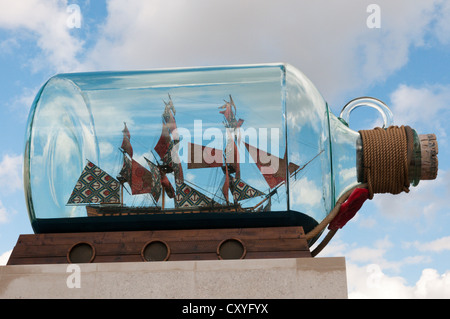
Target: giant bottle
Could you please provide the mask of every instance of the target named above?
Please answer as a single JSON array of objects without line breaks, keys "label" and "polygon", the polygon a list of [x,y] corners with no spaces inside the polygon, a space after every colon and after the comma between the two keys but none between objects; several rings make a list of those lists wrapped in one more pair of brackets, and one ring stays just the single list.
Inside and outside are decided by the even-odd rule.
[{"label": "giant bottle", "polygon": [[[437,173],[437,147],[434,135],[419,135],[408,127],[354,132],[347,124],[350,111],[362,105],[375,107],[383,114],[385,127],[392,125],[392,114],[382,102],[370,98],[354,100],[345,107],[339,118],[331,113],[325,100],[306,76],[287,63],[256,65],[155,70],[145,71],[77,73],[56,75],[45,83],[34,100],[28,120],[24,170],[24,181],[29,215],[35,233],[50,232],[272,226],[300,225],[308,233],[317,227],[332,211],[341,195],[363,183],[370,193],[407,191],[410,184],[417,185],[420,179],[434,179]],[[393,186],[380,185],[394,179]]]}]

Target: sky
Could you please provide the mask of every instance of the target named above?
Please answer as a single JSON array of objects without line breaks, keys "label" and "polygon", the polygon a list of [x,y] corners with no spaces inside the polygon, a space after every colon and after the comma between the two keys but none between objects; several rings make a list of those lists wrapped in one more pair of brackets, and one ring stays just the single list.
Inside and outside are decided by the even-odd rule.
[{"label": "sky", "polygon": [[[154,0],[24,0],[14,1],[0,0],[0,175],[3,185],[0,189],[0,264],[5,264],[19,235],[33,233],[28,219],[23,191],[22,166],[28,113],[36,93],[46,80],[57,73],[108,70],[133,70],[169,67],[203,66],[287,62],[305,73],[327,101],[332,112],[337,116],[346,103],[356,97],[371,96],[383,101],[392,109],[395,125],[409,125],[420,134],[435,133],[439,144],[439,174],[435,181],[422,181],[407,194],[376,194],[343,229],[339,231],[319,257],[345,256],[346,260],[349,298],[450,298],[450,286],[450,210],[447,201],[450,195],[449,125],[450,101],[450,0],[409,1],[405,0],[336,0],[277,0],[183,0],[158,1]],[[356,121],[349,121],[352,129],[373,128],[379,120],[374,112],[357,110]]]}]

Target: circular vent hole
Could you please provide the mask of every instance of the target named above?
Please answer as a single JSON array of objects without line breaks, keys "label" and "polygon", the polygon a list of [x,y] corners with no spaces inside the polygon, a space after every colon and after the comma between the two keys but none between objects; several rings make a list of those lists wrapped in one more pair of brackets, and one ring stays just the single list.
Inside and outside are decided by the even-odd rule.
[{"label": "circular vent hole", "polygon": [[219,245],[217,251],[217,253],[220,259],[241,259],[245,257],[246,251],[244,245],[240,240],[236,239],[229,239],[222,241]]},{"label": "circular vent hole", "polygon": [[67,257],[69,262],[72,263],[89,263],[93,261],[95,254],[95,250],[93,246],[91,244],[87,243],[76,243],[69,251]]},{"label": "circular vent hole", "polygon": [[145,245],[142,251],[142,256],[145,261],[164,261],[168,259],[170,251],[168,245],[165,243],[161,241],[153,241]]}]

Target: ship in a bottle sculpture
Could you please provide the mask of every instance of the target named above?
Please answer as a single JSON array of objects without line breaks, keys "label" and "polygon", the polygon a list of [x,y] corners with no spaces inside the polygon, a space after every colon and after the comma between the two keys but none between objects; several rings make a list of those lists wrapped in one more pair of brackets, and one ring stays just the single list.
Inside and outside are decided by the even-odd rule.
[{"label": "ship in a bottle sculpture", "polygon": [[[143,71],[75,73],[56,75],[44,84],[32,105],[27,127],[24,169],[24,183],[29,215],[35,233],[60,233],[244,228],[302,227],[310,246],[316,241],[328,224],[339,229],[353,216],[367,198],[372,198],[375,193],[399,193],[417,185],[420,180],[437,178],[437,144],[434,134],[420,135],[408,126],[393,126],[392,113],[382,102],[371,98],[361,98],[348,103],[338,118],[331,113],[326,102],[308,78],[289,64],[256,65],[171,69]],[[353,109],[361,106],[375,107],[383,115],[384,127],[357,132],[348,127],[349,115]]]},{"label": "ship in a bottle sculpture", "polygon": [[[286,181],[286,159],[277,157],[244,142],[243,143],[267,183],[269,190],[267,194],[256,189],[241,179],[238,145],[241,141],[239,131],[245,120],[236,118],[236,106],[231,96],[220,108],[225,128],[224,136],[227,136],[224,150],[209,147],[188,142],[188,169],[212,168],[219,167],[224,176],[220,186],[220,192],[215,194],[211,198],[195,188],[194,183],[185,180],[181,161],[178,155],[180,139],[176,124],[176,110],[169,94],[169,102],[165,102],[164,111],[162,115],[162,129],[160,137],[154,148],[156,154],[153,161],[144,157],[147,167],[143,166],[133,159],[133,148],[131,142],[131,134],[125,122],[123,132],[123,138],[120,150],[123,155],[123,165],[116,179],[90,161],[88,161],[68,201],[68,205],[86,205],[87,215],[92,216],[146,214],[173,214],[207,212],[254,212],[270,210],[271,197],[277,193],[277,188]],[[132,195],[149,194],[152,206],[126,206],[123,202],[124,183],[129,185],[128,192]],[[251,207],[243,207],[240,202],[258,197],[263,199]],[[295,175],[308,164],[301,167],[293,163],[289,163],[289,175]],[[174,201],[174,208],[165,209],[165,195]],[[166,176],[172,172],[175,183],[175,188]],[[270,158],[269,163],[261,160]],[[161,205],[157,204],[161,197]],[[322,151],[312,159],[316,158]]]}]

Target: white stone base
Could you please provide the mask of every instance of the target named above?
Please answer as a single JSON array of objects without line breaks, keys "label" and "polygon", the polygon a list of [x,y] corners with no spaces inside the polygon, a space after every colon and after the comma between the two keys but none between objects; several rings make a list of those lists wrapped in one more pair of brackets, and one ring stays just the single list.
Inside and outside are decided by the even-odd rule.
[{"label": "white stone base", "polygon": [[126,263],[100,263],[73,265],[65,264],[0,266],[0,298],[155,298],[176,299],[230,298],[234,299],[261,298],[347,298],[347,288],[345,258],[332,258],[264,259],[197,261],[181,261]]}]

